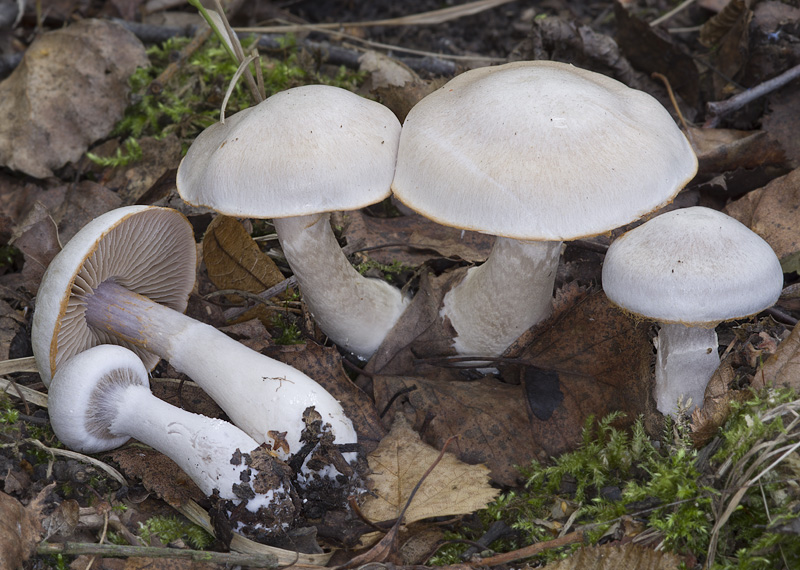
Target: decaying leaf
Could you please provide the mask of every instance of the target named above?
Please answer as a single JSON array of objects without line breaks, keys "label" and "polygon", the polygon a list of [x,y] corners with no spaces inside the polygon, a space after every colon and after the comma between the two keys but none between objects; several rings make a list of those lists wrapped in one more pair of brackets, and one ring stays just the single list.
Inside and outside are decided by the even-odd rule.
[{"label": "decaying leaf", "polygon": [[800,130],[800,87],[790,84],[777,92],[770,95],[769,102],[769,110],[762,120],[762,129],[767,132],[778,141],[793,164],[800,164],[800,139],[797,135]]},{"label": "decaying leaf", "polygon": [[271,258],[260,250],[258,246],[241,224],[234,218],[218,215],[209,226],[203,238],[203,257],[210,280],[220,290],[232,289],[255,293],[259,293],[284,280],[284,277]]},{"label": "decaying leaf", "polygon": [[0,114],[4,119],[0,123],[0,164],[39,178],[51,176],[56,169],[71,161],[77,161],[92,143],[109,134],[127,106],[128,78],[138,66],[149,65],[144,47],[134,35],[119,25],[105,20],[85,19],[64,28],[45,33],[31,44],[24,54],[22,62],[7,79],[0,83]]},{"label": "decaying leaf", "polygon": [[705,129],[690,127],[688,136],[698,157],[699,166],[698,171],[702,173],[719,173],[735,170],[739,168],[750,169],[771,165],[776,166],[785,164],[786,158],[781,144],[767,132],[761,131],[741,131],[729,129]]},{"label": "decaying leaf", "polygon": [[438,82],[430,82],[424,81],[411,69],[400,61],[374,51],[368,51],[359,58],[359,70],[369,74],[366,86],[372,94],[376,96],[378,100],[392,110],[402,123],[409,110],[422,98],[438,87]]},{"label": "decaying leaf", "polygon": [[[385,418],[390,421],[398,416],[407,415],[414,418],[414,425],[427,443],[439,448],[453,435],[459,436],[448,448],[462,460],[470,464],[483,463],[489,468],[492,480],[502,485],[514,486],[520,484],[520,475],[514,466],[529,464],[549,443],[551,447],[567,447],[577,441],[562,441],[558,425],[540,441],[534,440],[531,428],[531,420],[527,409],[524,389],[520,386],[503,383],[494,378],[486,377],[473,381],[460,381],[408,376],[379,376],[373,379],[375,398],[380,408],[392,403]],[[552,446],[552,439],[559,439],[558,444]]]},{"label": "decaying leaf", "polygon": [[775,251],[781,261],[784,272],[800,271],[800,207],[800,169],[796,169],[785,176],[775,179],[764,187],[749,193],[740,199],[729,204],[723,211],[737,219],[765,239]]},{"label": "decaying leaf", "polygon": [[185,505],[190,500],[201,501],[205,498],[203,494],[191,479],[170,459],[164,455],[152,449],[139,446],[128,446],[111,452],[111,457],[119,464],[120,468],[128,477],[140,479],[145,489],[154,493],[173,506]]},{"label": "decaying leaf", "polygon": [[35,500],[27,509],[18,500],[0,491],[0,568],[7,569],[23,568],[23,562],[30,557],[42,535],[41,514],[38,510],[41,506]]},{"label": "decaying leaf", "polygon": [[416,214],[391,218],[377,218],[365,215],[359,211],[347,213],[347,224],[344,234],[349,244],[357,244],[361,248],[369,248],[368,255],[373,260],[387,264],[398,261],[410,266],[417,266],[431,258],[433,253],[442,257],[474,262],[483,262],[488,256],[494,242],[493,236],[470,231],[465,231],[435,223],[422,216]]},{"label": "decaying leaf", "polygon": [[755,387],[771,386],[786,386],[791,387],[796,391],[800,391],[800,327],[795,326],[789,337],[778,345],[777,351],[768,358],[761,369],[755,375],[752,382]]},{"label": "decaying leaf", "polygon": [[683,561],[680,557],[668,552],[647,548],[631,543],[620,544],[612,543],[599,546],[585,547],[578,550],[565,559],[549,564],[544,567],[548,570],[677,570]]},{"label": "decaying leaf", "polygon": [[[393,520],[398,517],[406,504],[412,491],[427,470],[438,458],[439,452],[421,441],[418,433],[414,431],[402,415],[397,415],[391,430],[376,450],[369,454],[368,459],[374,485],[373,491],[376,496],[368,496],[362,508],[365,515],[373,521]],[[451,453],[445,453],[441,460],[420,486],[405,514],[405,522],[410,523],[430,517],[466,514],[485,507],[500,492],[489,485],[488,469],[482,465],[469,465],[460,461]]]}]

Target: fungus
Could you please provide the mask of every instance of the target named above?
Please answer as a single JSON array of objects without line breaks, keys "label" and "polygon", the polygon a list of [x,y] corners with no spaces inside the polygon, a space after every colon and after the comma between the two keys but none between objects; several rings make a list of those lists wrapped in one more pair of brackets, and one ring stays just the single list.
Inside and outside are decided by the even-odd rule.
[{"label": "fungus", "polygon": [[252,438],[230,423],[185,411],[161,400],[150,393],[147,370],[137,355],[124,347],[113,345],[98,345],[74,356],[59,366],[49,387],[48,406],[52,427],[59,440],[69,448],[84,453],[97,453],[119,447],[132,437],[169,457],[191,478],[206,496],[215,495],[223,501],[221,508],[231,519],[235,529],[252,538],[263,538],[286,531],[294,521],[299,499],[290,482],[291,471],[286,464],[272,457]]},{"label": "fungus", "polygon": [[608,299],[624,310],[659,322],[660,330],[656,341],[657,355],[654,394],[658,410],[665,414],[675,415],[679,398],[690,398],[695,405],[702,405],[706,384],[720,364],[715,326],[721,322],[746,317],[760,312],[776,302],[782,290],[783,276],[779,260],[767,242],[736,220],[718,211],[703,207],[692,207],[664,213],[628,232],[613,242],[606,255],[602,273],[602,284]]},{"label": "fungus", "polygon": [[653,97],[605,76],[558,62],[532,61],[475,69],[461,74],[413,106],[403,125],[392,189],[398,199],[417,212],[445,225],[497,235],[496,243],[486,263],[470,269],[463,280],[446,294],[441,312],[455,328],[454,348],[461,355],[498,356],[523,332],[550,314],[554,283],[562,242],[607,232],[636,219],[670,201],[696,173],[697,160],[687,140],[667,112]]},{"label": "fungus", "polygon": [[[236,425],[260,443],[274,441],[275,452],[283,459],[301,449],[304,410],[313,406],[334,435],[337,444],[356,444],[357,437],[351,421],[346,417],[339,402],[318,384],[300,371],[248,348],[212,327],[182,314],[195,278],[196,252],[192,228],[184,216],[175,210],[146,206],[131,206],[113,210],[97,218],[82,228],[53,260],[45,273],[39,291],[33,320],[32,341],[35,357],[43,382],[48,385],[57,368],[69,358],[97,344],[118,344],[134,350],[150,370],[162,357],[191,378],[216,401]],[[287,432],[284,442],[275,442],[269,432]]]},{"label": "fungus", "polygon": [[181,196],[187,203],[208,207],[225,215],[273,219],[282,250],[296,277],[303,298],[319,327],[333,342],[363,358],[371,357],[409,302],[398,289],[381,280],[367,278],[357,273],[341,250],[330,225],[331,211],[358,209],[389,197],[401,125],[390,109],[335,86],[312,85],[285,90],[206,129],[197,137],[178,169],[177,186]]}]

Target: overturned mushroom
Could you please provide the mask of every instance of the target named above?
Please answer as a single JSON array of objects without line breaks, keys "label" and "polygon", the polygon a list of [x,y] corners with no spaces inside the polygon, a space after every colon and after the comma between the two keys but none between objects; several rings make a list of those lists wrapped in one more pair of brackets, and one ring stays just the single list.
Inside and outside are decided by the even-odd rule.
[{"label": "overturned mushroom", "polygon": [[388,108],[336,87],[313,85],[281,91],[260,103],[206,129],[193,143],[178,170],[177,186],[182,198],[188,203],[205,206],[227,215],[273,219],[284,254],[296,277],[304,299],[320,328],[337,344],[363,358],[370,358],[405,309],[408,301],[399,290],[382,281],[363,277],[353,268],[341,250],[330,226],[330,211],[355,210],[389,197],[401,124]]},{"label": "overturned mushroom", "polygon": [[294,522],[300,500],[290,483],[291,471],[286,464],[274,458],[258,442],[230,423],[185,411],[158,399],[150,392],[147,371],[138,356],[122,346],[99,345],[78,354],[59,366],[49,387],[48,404],[51,423],[56,436],[69,448],[88,454],[115,449],[133,437],[171,458],[197,485],[206,496],[215,495],[223,501],[221,510],[230,518],[234,529],[252,538],[263,538],[285,532]]},{"label": "overturned mushroom", "polygon": [[665,414],[675,415],[679,398],[691,398],[694,405],[702,405],[706,384],[720,364],[715,326],[721,322],[753,315],[773,305],[781,294],[783,275],[779,260],[769,244],[738,221],[718,211],[703,207],[691,207],[665,213],[628,232],[613,242],[606,255],[602,275],[602,285],[609,300],[627,311],[659,322],[654,393],[658,410]]},{"label": "overturned mushroom", "polygon": [[[60,365],[71,357],[97,344],[119,344],[134,350],[151,369],[162,357],[190,377],[217,402],[236,425],[259,442],[272,442],[277,454],[284,459],[300,450],[304,410],[313,406],[338,444],[356,444],[355,430],[336,399],[302,372],[250,349],[214,328],[182,314],[195,277],[196,252],[192,228],[184,216],[172,209],[143,206],[131,206],[114,210],[97,218],[82,228],[54,259],[43,277],[33,321],[32,342],[38,368],[46,386]],[[273,435],[286,431],[285,440],[278,442]]]},{"label": "overturned mushroom", "polygon": [[466,71],[420,101],[407,115],[401,134],[396,172],[391,189],[405,205],[441,224],[498,235],[492,254],[483,265],[470,269],[464,279],[445,295],[442,312],[456,330],[454,346],[459,354],[498,356],[525,330],[550,315],[554,282],[562,242],[608,232],[666,204],[695,174],[698,162],[687,140],[658,101],[611,78],[562,63],[546,61],[527,61]]}]

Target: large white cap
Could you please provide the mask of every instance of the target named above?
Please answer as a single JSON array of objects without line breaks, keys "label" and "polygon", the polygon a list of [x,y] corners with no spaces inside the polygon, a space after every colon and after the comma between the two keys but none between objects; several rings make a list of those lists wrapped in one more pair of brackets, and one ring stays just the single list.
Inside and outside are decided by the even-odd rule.
[{"label": "large white cap", "polygon": [[555,61],[527,61],[471,70],[458,76],[414,106],[403,124],[393,191],[405,205],[442,224],[518,239],[562,241],[602,233],[628,223],[670,201],[696,173],[697,157],[667,111],[652,97],[605,76]]},{"label": "large white cap", "polygon": [[783,276],[779,260],[767,242],[736,220],[718,211],[702,207],[692,207],[665,213],[628,232],[613,242],[606,255],[602,273],[603,288],[611,301],[624,309],[660,322],[710,326],[726,320],[745,317],[762,311],[776,302],[782,290]]},{"label": "large white cap", "polygon": [[49,415],[54,432],[61,442],[71,449],[87,453],[95,453],[118,448],[131,438],[127,435],[114,435],[109,429],[114,419],[120,391],[131,386],[143,386],[149,390],[147,371],[139,358],[131,351],[116,345],[99,345],[74,356],[60,366],[49,389],[48,398]]},{"label": "large white cap", "polygon": [[158,361],[158,357],[131,344],[116,339],[104,331],[90,328],[84,319],[85,299],[101,282],[110,279],[124,287],[180,312],[186,309],[189,294],[194,286],[196,267],[196,251],[192,227],[184,216],[175,210],[148,206],[130,206],[113,210],[98,217],[81,229],[52,261],[44,275],[37,296],[32,328],[32,346],[42,381],[48,386],[58,364],[64,360],[97,344],[120,344],[132,349],[151,370]]},{"label": "large white cap", "polygon": [[177,186],[181,197],[190,204],[208,207],[222,213],[235,216],[281,218],[341,210],[354,210],[377,202],[389,196],[401,127],[398,120],[388,108],[343,89],[325,85],[312,85],[294,88],[275,94],[256,106],[244,110],[202,132],[193,143],[178,169]]}]

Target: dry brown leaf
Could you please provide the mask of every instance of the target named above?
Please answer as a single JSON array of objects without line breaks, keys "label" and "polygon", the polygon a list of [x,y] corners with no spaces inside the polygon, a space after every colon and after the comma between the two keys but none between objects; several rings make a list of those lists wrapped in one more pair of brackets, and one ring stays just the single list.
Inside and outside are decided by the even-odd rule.
[{"label": "dry brown leaf", "polygon": [[[411,493],[422,477],[439,456],[439,452],[421,441],[418,433],[414,431],[402,415],[397,415],[391,430],[375,451],[369,454],[368,459],[374,485],[372,490],[376,496],[368,496],[362,508],[365,515],[373,521],[393,520],[398,517],[405,506]],[[410,523],[430,517],[466,514],[485,507],[500,492],[489,485],[488,468],[482,465],[469,465],[460,461],[451,453],[445,453],[441,460],[420,486],[405,514],[404,521]]]},{"label": "dry brown leaf", "polygon": [[128,78],[138,66],[149,65],[144,47],[136,37],[119,25],[105,20],[86,19],[64,28],[43,34],[28,47],[21,63],[7,79],[0,83],[0,133],[0,164],[39,178],[51,176],[56,169],[71,161],[77,161],[93,142],[107,136],[120,119],[127,104]]},{"label": "dry brown leaf", "polygon": [[789,337],[778,345],[777,351],[768,358],[761,369],[755,375],[752,381],[753,385],[758,388],[766,386],[787,386],[792,388],[796,391],[800,391],[800,327],[795,326]]},{"label": "dry brown leaf", "polygon": [[585,547],[581,548],[563,560],[548,564],[544,568],[551,570],[677,570],[684,560],[675,554],[643,547],[630,543],[623,544],[613,543],[599,546]]},{"label": "dry brown leaf", "polygon": [[203,239],[203,257],[210,280],[220,290],[232,289],[255,293],[259,293],[284,280],[284,277],[271,258],[260,250],[258,246],[241,224],[234,218],[219,215],[209,225]]},{"label": "dry brown leaf", "polygon": [[42,530],[40,519],[42,515],[34,508],[26,508],[16,499],[0,491],[0,568],[9,569],[22,568],[24,562],[32,555],[41,536]]},{"label": "dry brown leaf", "polygon": [[[427,443],[439,449],[450,436],[458,435],[458,439],[452,442],[449,449],[467,463],[483,463],[489,468],[492,480],[502,485],[513,486],[520,484],[520,475],[514,466],[527,464],[542,451],[542,443],[533,439],[524,390],[521,386],[506,384],[490,377],[468,382],[425,377],[380,375],[374,378],[373,387],[378,407],[384,407],[393,400],[385,419],[389,421],[399,415],[414,416],[414,428],[420,430]],[[555,433],[549,436],[548,441],[561,436]],[[562,442],[562,448],[575,442]]]},{"label": "dry brown leaf", "polygon": [[25,261],[22,270],[19,274],[8,275],[8,282],[17,279],[15,285],[26,289],[30,292],[37,291],[43,275],[50,262],[61,249],[56,223],[43,205],[37,202],[31,210],[18,231],[22,232],[10,242],[23,253]]},{"label": "dry brown leaf", "polygon": [[775,179],[764,187],[749,193],[742,198],[729,204],[724,209],[725,213],[737,219],[765,239],[775,251],[781,261],[784,272],[800,271],[800,207],[800,169],[796,169],[785,176]]},{"label": "dry brown leaf", "polygon": [[488,257],[494,242],[494,236],[469,231],[465,231],[437,224],[417,214],[392,218],[377,218],[366,215],[359,211],[347,213],[347,224],[344,234],[349,244],[355,244],[360,248],[369,248],[367,255],[372,259],[381,263],[391,263],[397,261],[416,267],[434,256],[464,260],[471,262],[482,262]]},{"label": "dry brown leaf", "polygon": [[705,174],[720,173],[735,170],[739,168],[750,169],[771,165],[785,165],[786,159],[783,148],[779,142],[767,132],[761,131],[743,131],[728,129],[705,129],[690,127],[689,132],[690,141],[698,157],[699,166],[698,171]]},{"label": "dry brown leaf", "polygon": [[190,478],[168,457],[152,449],[136,445],[131,445],[111,452],[111,457],[118,463],[121,470],[130,478],[140,479],[145,489],[156,494],[169,504],[173,506],[185,505],[189,500],[203,501],[205,496]]}]

